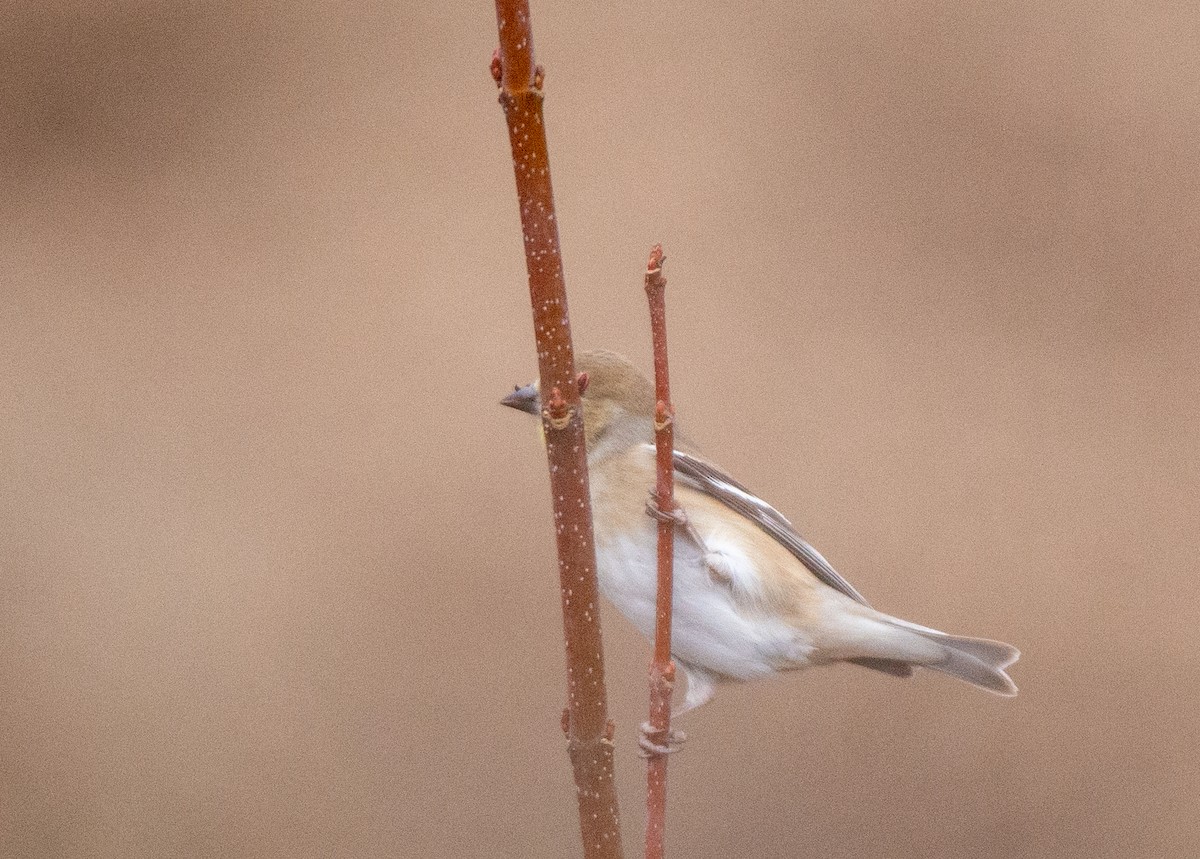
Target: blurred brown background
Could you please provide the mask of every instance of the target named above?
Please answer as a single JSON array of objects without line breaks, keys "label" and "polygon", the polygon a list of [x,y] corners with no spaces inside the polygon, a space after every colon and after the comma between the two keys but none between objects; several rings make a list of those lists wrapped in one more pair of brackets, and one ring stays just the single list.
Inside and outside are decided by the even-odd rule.
[{"label": "blurred brown background", "polygon": [[[536,372],[511,167],[487,63],[496,40],[493,7],[396,4],[10,4],[0,22],[0,857],[322,856],[539,857],[578,855],[574,800],[559,724],[565,681],[545,468],[532,423],[495,402]],[[693,740],[672,765],[669,845],[674,856],[1192,857],[1199,853],[1197,523],[1200,518],[1200,250],[1200,14],[1193,3],[857,3],[534,5],[536,46],[547,71],[547,116],[576,342],[619,349],[650,366],[641,272],[651,243],[667,244],[674,382],[683,425],[714,458],[774,502],[878,607],[924,624],[1018,643],[1020,698],[1006,702],[929,674],[907,683],[847,667],[727,690],[684,722]],[[628,855],[640,851],[643,769],[632,740],[645,710],[646,644],[611,610],[605,627]]]}]

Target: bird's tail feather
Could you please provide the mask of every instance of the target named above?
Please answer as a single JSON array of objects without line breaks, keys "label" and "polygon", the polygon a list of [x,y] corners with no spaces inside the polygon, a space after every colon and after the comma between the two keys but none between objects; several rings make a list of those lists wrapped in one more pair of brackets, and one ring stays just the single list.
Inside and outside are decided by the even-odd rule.
[{"label": "bird's tail feather", "polygon": [[991,692],[1006,696],[1017,695],[1017,687],[1004,670],[1021,656],[1018,649],[1000,641],[951,635],[899,619],[883,616],[882,620],[894,628],[914,634],[926,643],[936,645],[935,652],[912,661],[914,664],[944,673]]},{"label": "bird's tail feather", "polygon": [[870,617],[861,617],[858,622],[842,629],[847,652],[841,658],[853,663],[901,677],[911,675],[911,666],[923,667],[943,673],[999,695],[1014,696],[1018,689],[1004,669],[1016,661],[1021,653],[1013,646],[993,640],[955,636],[879,613],[872,612]]}]

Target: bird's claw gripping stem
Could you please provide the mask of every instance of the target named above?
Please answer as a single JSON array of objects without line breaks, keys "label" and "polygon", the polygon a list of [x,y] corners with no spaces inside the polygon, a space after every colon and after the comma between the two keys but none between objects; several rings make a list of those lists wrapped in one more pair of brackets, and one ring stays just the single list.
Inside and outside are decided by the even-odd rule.
[{"label": "bird's claw gripping stem", "polygon": [[666,731],[660,731],[655,729],[650,722],[643,722],[639,729],[639,757],[646,758],[671,754],[680,750],[687,738],[686,733],[680,730],[670,729]]},{"label": "bird's claw gripping stem", "polygon": [[696,546],[707,552],[705,544],[692,524],[683,507],[678,505],[671,510],[663,510],[659,505],[656,491],[650,490],[650,499],[646,504],[646,513],[658,521],[668,521],[674,523],[675,527],[681,528]]}]

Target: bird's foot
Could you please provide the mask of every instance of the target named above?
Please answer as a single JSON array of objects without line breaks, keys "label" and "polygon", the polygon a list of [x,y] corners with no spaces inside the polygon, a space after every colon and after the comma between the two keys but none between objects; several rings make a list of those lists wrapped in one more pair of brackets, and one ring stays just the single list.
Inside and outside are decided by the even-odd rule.
[{"label": "bird's foot", "polygon": [[656,491],[650,490],[650,499],[646,504],[646,510],[647,514],[659,521],[669,521],[680,527],[688,527],[688,518],[682,507],[676,505],[673,509],[667,510],[661,509]]},{"label": "bird's foot", "polygon": [[683,531],[692,542],[703,551],[707,552],[706,546],[688,517],[683,507],[678,505],[670,510],[663,510],[659,505],[656,491],[650,490],[650,496],[651,500],[646,503],[646,513],[656,520],[671,522]]},{"label": "bird's foot", "polygon": [[646,758],[668,755],[680,750],[687,738],[686,732],[670,729],[664,731],[655,729],[650,722],[644,722],[639,729],[639,757]]}]

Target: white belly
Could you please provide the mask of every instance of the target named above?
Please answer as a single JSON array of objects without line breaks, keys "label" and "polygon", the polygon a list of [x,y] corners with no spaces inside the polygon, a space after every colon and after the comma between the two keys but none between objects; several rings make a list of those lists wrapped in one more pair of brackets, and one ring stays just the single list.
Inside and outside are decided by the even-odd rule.
[{"label": "white belly", "polygon": [[[701,553],[691,540],[677,537],[675,543],[672,650],[678,660],[705,668],[725,676],[743,680],[766,675],[784,668],[798,668],[806,665],[811,648],[807,636],[784,622],[737,603],[729,587],[713,579],[703,562]],[[631,535],[617,536],[597,532],[598,575],[601,592],[646,636],[652,638],[654,633],[657,581],[656,552],[657,530],[648,516],[644,528],[639,528]]]}]

